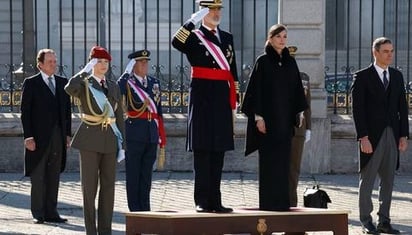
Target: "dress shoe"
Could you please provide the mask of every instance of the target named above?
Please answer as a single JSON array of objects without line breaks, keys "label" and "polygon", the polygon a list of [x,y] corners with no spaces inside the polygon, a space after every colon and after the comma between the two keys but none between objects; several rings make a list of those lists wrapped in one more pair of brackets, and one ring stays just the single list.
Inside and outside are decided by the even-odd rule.
[{"label": "dress shoe", "polygon": [[46,218],[45,220],[46,222],[61,223],[66,223],[68,220],[64,218],[58,217],[54,218]]},{"label": "dress shoe", "polygon": [[196,205],[196,212],[201,213],[210,213],[214,211],[208,208],[203,207],[198,205],[197,207]]},{"label": "dress shoe", "polygon": [[214,208],[213,212],[218,213],[229,213],[233,212],[233,209],[232,208],[228,208],[221,206],[216,207],[218,208]]},{"label": "dress shoe", "polygon": [[380,233],[393,234],[400,234],[400,231],[396,229],[393,228],[390,223],[379,223],[377,227],[377,231]]},{"label": "dress shoe", "polygon": [[373,224],[372,222],[368,222],[368,223],[362,225],[362,229],[363,233],[370,234],[378,234],[378,232],[376,228]]},{"label": "dress shoe", "polygon": [[33,218],[33,223],[38,224],[43,224],[44,222],[44,218]]}]

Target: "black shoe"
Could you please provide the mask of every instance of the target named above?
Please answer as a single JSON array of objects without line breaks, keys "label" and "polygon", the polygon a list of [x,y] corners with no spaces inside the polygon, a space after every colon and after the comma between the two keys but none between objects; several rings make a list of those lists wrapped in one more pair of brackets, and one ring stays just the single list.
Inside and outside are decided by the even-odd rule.
[{"label": "black shoe", "polygon": [[46,218],[45,220],[46,222],[61,223],[66,223],[68,220],[64,218],[58,217],[54,218]]},{"label": "black shoe", "polygon": [[233,212],[233,209],[232,208],[228,208],[221,206],[218,207],[213,210],[213,212],[218,213],[229,213]]},{"label": "black shoe", "polygon": [[381,233],[392,234],[400,234],[400,231],[396,229],[393,228],[390,223],[385,222],[383,223],[379,223],[377,227],[377,231]]},{"label": "black shoe", "polygon": [[201,213],[209,213],[214,211],[208,208],[203,207],[199,205],[197,206],[196,207],[196,212]]},{"label": "black shoe", "polygon": [[40,218],[42,217],[38,218],[33,218],[33,223],[38,224],[43,224],[44,222],[44,218]]},{"label": "black shoe", "polygon": [[373,224],[372,222],[368,222],[367,224],[363,224],[362,227],[362,229],[363,233],[370,234],[378,234],[378,232],[376,228]]}]

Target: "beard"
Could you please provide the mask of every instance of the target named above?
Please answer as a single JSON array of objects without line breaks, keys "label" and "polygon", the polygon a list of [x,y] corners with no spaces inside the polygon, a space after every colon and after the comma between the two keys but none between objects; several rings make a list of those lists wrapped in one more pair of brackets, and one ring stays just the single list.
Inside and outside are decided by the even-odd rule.
[{"label": "beard", "polygon": [[214,26],[218,26],[219,25],[221,20],[220,17],[209,17],[207,16],[203,19],[208,23]]}]

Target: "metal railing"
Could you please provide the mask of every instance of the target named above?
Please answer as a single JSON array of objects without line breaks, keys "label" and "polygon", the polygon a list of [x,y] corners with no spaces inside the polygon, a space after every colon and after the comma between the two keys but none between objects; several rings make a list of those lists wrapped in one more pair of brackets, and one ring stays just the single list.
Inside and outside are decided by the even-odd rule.
[{"label": "metal railing", "polygon": [[[151,74],[161,79],[162,97],[162,104],[165,112],[176,113],[184,113],[187,109],[190,65],[182,54],[173,48],[170,42],[174,33],[198,8],[194,0],[96,0],[92,1],[68,0],[0,0],[0,29],[4,38],[0,43],[0,47],[8,49],[0,52],[0,112],[15,112],[19,110],[22,83],[24,78],[35,73],[35,57],[38,50],[42,48],[51,48],[56,51],[58,59],[59,69],[57,73],[66,77],[70,77],[79,71],[87,61],[89,51],[92,46],[99,45],[106,47],[110,52],[113,58],[109,74],[109,78],[118,80],[128,62],[127,55],[133,51],[145,48],[151,51]],[[241,91],[245,89],[250,69],[257,55],[262,53],[268,28],[277,22],[278,0],[225,0],[220,27],[233,33],[240,85]]]},{"label": "metal railing", "polygon": [[383,36],[389,37],[392,41],[395,52],[392,66],[397,68],[402,71],[405,80],[405,84],[408,100],[411,108],[411,88],[410,75],[412,70],[410,57],[412,48],[411,27],[412,2],[408,0],[326,0],[326,40],[325,77],[325,89],[328,94],[328,107],[331,112],[351,114],[351,106],[350,87],[352,83],[352,76],[354,72],[369,65],[373,62],[373,57],[371,52],[373,40],[378,37]]}]

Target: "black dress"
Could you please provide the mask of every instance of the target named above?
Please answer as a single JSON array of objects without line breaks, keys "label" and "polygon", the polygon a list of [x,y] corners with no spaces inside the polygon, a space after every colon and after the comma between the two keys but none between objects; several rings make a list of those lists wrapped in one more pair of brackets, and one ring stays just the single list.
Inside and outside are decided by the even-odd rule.
[{"label": "black dress", "polygon": [[[246,92],[242,110],[248,117],[247,135],[246,142],[246,149],[245,156],[257,150],[259,151],[259,208],[263,210],[284,211],[289,210],[290,205],[289,196],[289,184],[288,180],[290,160],[291,142],[293,134],[293,127],[298,124],[298,120],[297,115],[308,107],[304,94],[299,72],[295,59],[291,57],[287,48],[282,51],[282,57],[270,46],[265,47],[265,53],[258,57],[255,63]],[[266,127],[266,135],[257,131],[255,119],[255,114],[264,118]]]}]

